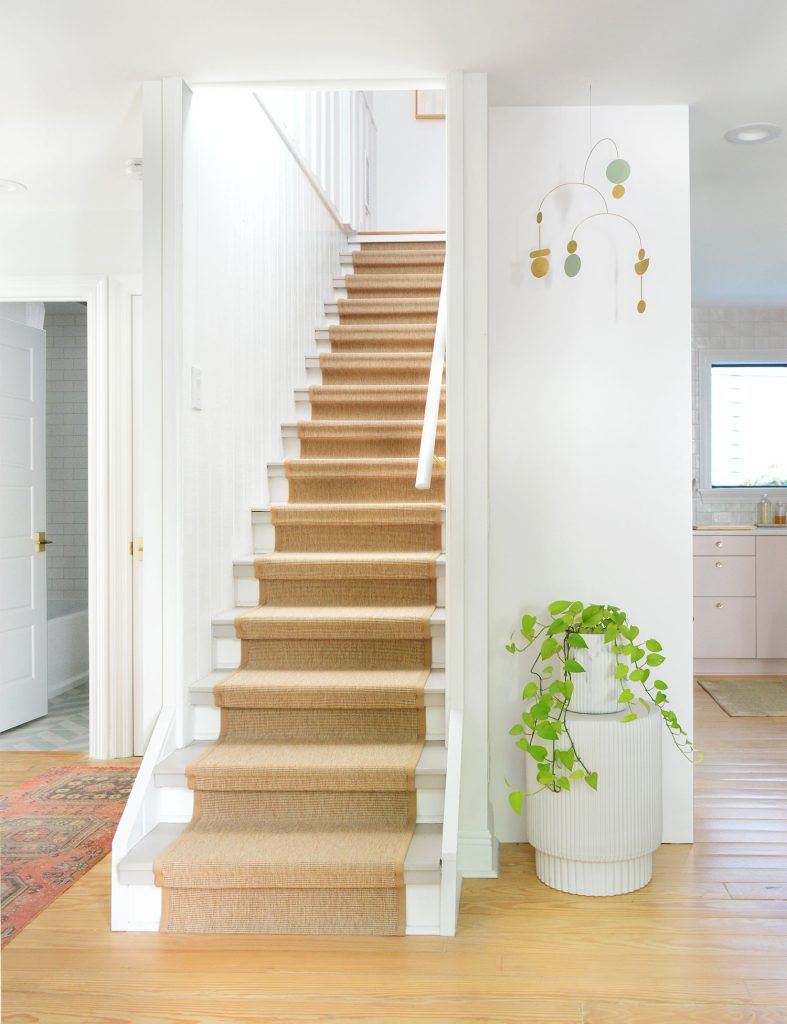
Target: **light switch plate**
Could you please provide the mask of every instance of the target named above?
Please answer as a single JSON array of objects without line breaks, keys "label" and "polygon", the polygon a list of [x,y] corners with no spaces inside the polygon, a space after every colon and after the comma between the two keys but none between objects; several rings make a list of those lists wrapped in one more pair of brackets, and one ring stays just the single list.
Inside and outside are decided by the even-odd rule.
[{"label": "light switch plate", "polygon": [[202,372],[199,367],[191,366],[191,406],[193,410],[202,410]]}]

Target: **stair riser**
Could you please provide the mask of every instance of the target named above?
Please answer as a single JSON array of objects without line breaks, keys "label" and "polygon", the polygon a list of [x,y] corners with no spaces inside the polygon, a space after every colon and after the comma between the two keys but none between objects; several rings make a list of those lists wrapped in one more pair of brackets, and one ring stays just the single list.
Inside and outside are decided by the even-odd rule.
[{"label": "stair riser", "polygon": [[[353,421],[358,420],[400,420],[423,421],[426,398],[426,388],[422,393],[412,397],[378,398],[370,396],[354,400],[350,399],[338,400],[319,394],[308,400],[304,400],[300,408],[305,412],[305,406],[310,407],[310,415],[302,415],[296,404],[297,419],[318,421],[325,420]],[[445,399],[439,404],[438,419],[445,419]]]},{"label": "stair riser", "polygon": [[337,502],[348,503],[372,503],[383,501],[406,503],[431,503],[444,501],[445,489],[444,480],[434,480],[429,490],[416,490],[414,479],[391,482],[383,497],[379,491],[373,491],[367,480],[352,481],[345,478],[330,479],[322,481],[297,481],[293,482],[282,476],[269,476],[269,496],[272,503],[302,502],[329,503]]},{"label": "stair riser", "polygon": [[344,288],[348,298],[439,298],[440,287],[425,283],[423,286],[408,284],[397,285],[392,283],[380,284],[375,283],[375,275],[371,275],[362,283],[345,281]]},{"label": "stair riser", "polygon": [[[279,546],[277,550],[275,526],[269,522],[257,522],[253,524],[254,536],[254,553],[260,555],[270,551],[339,551],[349,546],[350,551],[433,551],[435,546],[433,529],[381,524],[373,533],[365,526],[356,527],[341,525],[328,529],[321,527],[320,546],[314,542],[314,535],[309,526],[279,526]],[[441,529],[440,552],[445,553],[445,524]]]},{"label": "stair riser", "polygon": [[[239,667],[241,656],[241,641],[234,634],[234,626],[214,626],[212,638],[213,670],[229,670]],[[436,668],[445,668],[445,628],[443,623],[436,623],[431,624],[432,652],[431,667]],[[292,665],[284,667],[297,667]]]},{"label": "stair riser", "polygon": [[430,367],[406,368],[389,367],[376,369],[371,367],[361,369],[324,367],[307,365],[306,382],[309,386],[327,385],[336,386],[390,385],[411,384],[427,386],[429,381]]},{"label": "stair riser", "polygon": [[[275,592],[269,592],[267,596],[267,602],[261,602],[261,597],[259,581],[252,574],[253,566],[244,565],[236,568],[234,580],[235,588],[235,607],[255,607],[261,603],[281,604]],[[441,608],[445,606],[445,564],[438,564],[436,568],[436,605]],[[385,597],[386,581],[381,579],[377,599],[370,595],[367,600],[361,603],[370,604],[391,604]],[[340,602],[326,601],[319,600],[319,589],[314,582],[314,603],[319,605],[332,603],[351,604],[356,602],[349,600]],[[433,603],[428,600],[423,602],[416,601],[412,603]],[[348,593],[347,597],[352,596]]]},{"label": "stair riser", "polygon": [[[440,917],[440,882],[423,884],[409,884],[405,885],[406,905],[407,934],[439,935]],[[131,910],[131,914],[126,930],[144,932],[159,932],[162,903],[162,890],[150,883],[128,884],[131,872],[121,876],[121,882],[130,889],[128,903]]]},{"label": "stair riser", "polygon": [[[214,740],[218,737],[220,726],[220,709],[214,706],[204,705],[191,705],[191,719],[195,740]],[[426,721],[426,741],[434,740],[441,741],[445,739],[445,712],[444,701],[439,704],[428,705],[425,709]]]},{"label": "stair riser", "polygon": [[[162,821],[179,823],[191,821],[193,810],[193,791],[188,788],[184,779],[182,785],[162,785],[156,784]],[[442,786],[425,788],[416,786],[416,819],[419,824],[437,824],[443,822],[445,791],[443,779]]]},{"label": "stair riser", "polygon": [[397,478],[381,480],[338,476],[331,478],[296,478],[288,481],[288,500],[297,503],[365,503],[388,502],[402,503],[407,502],[442,503],[445,499],[445,479],[433,479],[430,490],[416,490],[414,478]]},{"label": "stair riser", "polygon": [[391,353],[422,354],[430,354],[433,349],[433,336],[426,340],[395,340],[387,341],[383,339],[327,341],[319,341],[317,351],[340,354]]},{"label": "stair riser", "polygon": [[[342,457],[353,458],[418,458],[420,449],[420,436],[401,438],[394,436],[390,438],[366,439],[361,438],[342,440]],[[329,458],[335,456],[334,442],[313,438],[303,441],[296,437],[283,438],[284,459],[313,458]],[[436,440],[435,455],[446,457],[446,443],[444,438]]]},{"label": "stair riser", "polygon": [[[338,321],[341,325],[368,324],[425,324],[436,325],[436,311],[429,310],[423,311],[414,307],[382,313],[378,311],[368,311],[362,308],[354,308],[343,305],[340,311]],[[333,322],[328,318],[333,314],[329,313],[325,316],[328,323]]]}]

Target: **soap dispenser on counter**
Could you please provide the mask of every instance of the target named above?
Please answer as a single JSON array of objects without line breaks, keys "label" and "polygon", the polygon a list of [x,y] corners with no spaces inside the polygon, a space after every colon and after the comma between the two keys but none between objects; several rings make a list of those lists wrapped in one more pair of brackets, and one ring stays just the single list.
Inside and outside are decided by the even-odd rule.
[{"label": "soap dispenser on counter", "polygon": [[773,525],[774,521],[773,504],[769,501],[767,493],[764,493],[762,499],[758,504],[757,517],[757,526],[769,526]]}]

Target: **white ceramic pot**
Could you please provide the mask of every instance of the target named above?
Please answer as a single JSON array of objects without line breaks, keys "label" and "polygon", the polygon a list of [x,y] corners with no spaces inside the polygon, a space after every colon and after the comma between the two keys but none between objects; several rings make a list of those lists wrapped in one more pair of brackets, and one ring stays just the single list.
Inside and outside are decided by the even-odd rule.
[{"label": "white ceramic pot", "polygon": [[571,675],[574,686],[570,707],[572,712],[584,714],[610,714],[619,710],[618,697],[621,691],[619,682],[614,679],[616,661],[612,646],[604,643],[602,634],[583,634],[588,649],[569,647],[570,655],[583,666],[585,672]]},{"label": "white ceramic pot", "polygon": [[[546,790],[528,799],[525,805],[528,841],[536,850],[536,874],[541,881],[558,890],[586,896],[610,896],[632,891],[648,884],[652,874],[652,853],[661,843],[662,823],[661,781],[661,717],[655,710],[625,725],[620,721],[626,711],[610,715],[567,714],[567,723],[576,746],[589,769],[598,772],[598,791],[593,790],[583,781],[573,781],[571,791],[556,793]],[[538,790],[536,762],[528,756],[526,770],[527,791]]]}]

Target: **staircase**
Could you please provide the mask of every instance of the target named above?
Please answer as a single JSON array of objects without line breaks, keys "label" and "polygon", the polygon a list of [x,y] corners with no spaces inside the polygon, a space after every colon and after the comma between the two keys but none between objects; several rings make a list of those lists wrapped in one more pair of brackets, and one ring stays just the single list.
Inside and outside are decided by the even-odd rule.
[{"label": "staircase", "polygon": [[[283,461],[268,466],[270,507],[251,510],[254,551],[234,564],[235,606],[212,620],[213,674],[190,686],[191,742],[150,765],[147,796],[139,798],[138,840],[115,863],[116,894],[128,909],[126,928],[185,931],[286,933],[437,934],[440,930],[442,828],[446,791],[444,465],[434,465],[430,491],[414,489],[443,267],[443,241],[356,242],[342,261],[345,276],[334,281],[336,301],[326,305],[326,326],[317,331],[317,354],[306,361],[306,387],[295,392],[296,423],[282,425]],[[444,394],[434,451],[445,455]]]}]

